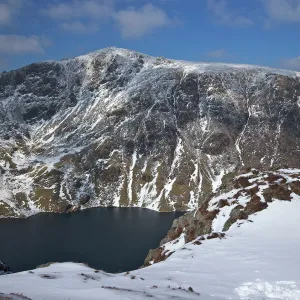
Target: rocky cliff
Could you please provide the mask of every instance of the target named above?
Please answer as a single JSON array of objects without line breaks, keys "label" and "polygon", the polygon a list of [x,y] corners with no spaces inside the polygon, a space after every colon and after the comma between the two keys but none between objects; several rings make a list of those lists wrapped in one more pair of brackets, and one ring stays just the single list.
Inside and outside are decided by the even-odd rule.
[{"label": "rocky cliff", "polygon": [[161,211],[190,210],[197,208],[222,186],[226,187],[227,183],[242,169],[249,167],[263,170],[281,167],[300,167],[300,73],[243,65],[193,63],[156,58],[123,49],[109,48],[86,55],[61,61],[37,63],[9,72],[0,73],[0,216],[23,217],[42,211],[65,212],[87,207],[104,206],[120,206],[145,207]]}]

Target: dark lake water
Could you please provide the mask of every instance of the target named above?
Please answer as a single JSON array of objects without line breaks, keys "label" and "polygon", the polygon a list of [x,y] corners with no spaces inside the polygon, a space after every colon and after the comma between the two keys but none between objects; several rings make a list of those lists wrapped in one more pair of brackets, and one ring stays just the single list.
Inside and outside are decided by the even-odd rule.
[{"label": "dark lake water", "polygon": [[41,264],[49,262],[66,262],[71,261],[88,263],[91,267],[110,272],[121,272],[139,268],[143,263],[149,249],[158,247],[160,241],[166,234],[174,219],[178,217],[183,213],[162,213],[140,208],[93,208],[69,214],[60,214],[44,213],[33,216],[27,219],[0,219],[0,259],[10,266],[13,272],[17,272],[32,269]]}]

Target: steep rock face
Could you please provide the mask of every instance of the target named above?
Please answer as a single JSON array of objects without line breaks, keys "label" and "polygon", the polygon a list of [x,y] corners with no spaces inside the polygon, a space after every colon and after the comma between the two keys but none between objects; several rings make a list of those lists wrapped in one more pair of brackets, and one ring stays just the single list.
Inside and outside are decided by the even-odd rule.
[{"label": "steep rock face", "polygon": [[225,187],[229,179],[241,169],[249,166],[266,169],[284,166],[299,167],[300,110],[300,75],[293,72],[248,66],[217,64],[197,64],[152,57],[123,49],[109,48],[83,56],[58,62],[36,63],[18,70],[0,74],[0,216],[26,216],[42,211],[62,212],[75,210],[81,207],[108,206],[128,206],[145,207],[162,211],[195,209],[222,185]]}]

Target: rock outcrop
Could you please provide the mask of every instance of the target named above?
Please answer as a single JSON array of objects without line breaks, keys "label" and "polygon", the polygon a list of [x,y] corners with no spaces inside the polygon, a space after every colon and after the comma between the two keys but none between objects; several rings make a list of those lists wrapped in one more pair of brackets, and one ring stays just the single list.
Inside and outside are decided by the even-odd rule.
[{"label": "rock outcrop", "polygon": [[249,216],[259,212],[268,208],[268,205],[275,200],[286,201],[290,201],[295,197],[300,198],[300,169],[283,169],[276,171],[262,172],[255,169],[251,169],[247,173],[237,176],[231,180],[232,189],[214,196],[203,203],[199,209],[187,213],[174,221],[166,237],[161,241],[160,246],[156,249],[150,249],[143,266],[147,266],[164,260],[174,253],[179,247],[183,247],[187,243],[192,242],[197,245],[201,245],[203,240],[215,238],[224,238],[226,233],[235,222],[240,225],[248,220]]},{"label": "rock outcrop", "polygon": [[5,263],[0,260],[0,275],[4,275],[12,273],[10,268]]}]

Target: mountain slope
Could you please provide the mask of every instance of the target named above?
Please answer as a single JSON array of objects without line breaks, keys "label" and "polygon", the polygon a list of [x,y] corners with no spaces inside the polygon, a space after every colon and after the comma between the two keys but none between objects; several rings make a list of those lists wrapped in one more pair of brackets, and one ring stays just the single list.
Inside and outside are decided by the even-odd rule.
[{"label": "mountain slope", "polygon": [[128,206],[145,207],[161,211],[190,210],[197,207],[221,186],[226,187],[227,180],[247,167],[266,169],[281,167],[300,167],[299,141],[300,133],[300,74],[295,72],[243,65],[209,64],[200,64],[156,58],[124,49],[108,48],[87,55],[58,62],[48,62],[33,64],[17,70],[0,74],[0,202],[0,216],[27,216],[42,211],[66,212],[86,207],[101,206]]},{"label": "mountain slope", "polygon": [[165,260],[167,258],[187,243],[192,242],[197,245],[202,245],[202,241],[213,239],[224,238],[232,225],[237,223],[239,227],[246,222],[250,222],[250,218],[260,212],[268,209],[275,199],[279,201],[291,201],[299,198],[300,192],[300,169],[282,169],[275,171],[269,171],[261,172],[255,169],[252,169],[248,172],[235,177],[229,182],[231,187],[226,191],[221,192],[208,199],[195,211],[189,212],[175,220],[167,235],[161,242],[159,248],[150,251],[145,261],[146,266]]},{"label": "mountain slope", "polygon": [[[183,237],[176,243],[176,238],[171,242],[164,244],[165,250],[174,251],[166,260],[148,267],[126,273],[116,274],[108,274],[101,271],[96,271],[83,265],[71,263],[53,264],[48,267],[10,275],[0,276],[0,290],[4,293],[20,293],[32,299],[114,299],[145,299],[149,298],[158,299],[237,299],[254,300],[269,299],[300,300],[300,287],[299,256],[300,238],[298,217],[300,212],[300,190],[296,189],[300,182],[300,170],[288,169],[275,172],[259,173],[254,170],[235,179],[239,183],[245,185],[222,194],[209,200],[208,211],[214,209],[214,205],[224,203],[225,199],[229,203],[225,206],[219,205],[219,211],[213,219],[211,230],[219,232],[219,237],[211,238],[207,235],[195,235],[194,239],[188,242],[184,241],[188,228],[183,230]],[[238,207],[247,214],[247,205],[256,202],[256,208],[245,218],[234,220],[228,229],[223,226],[230,217],[231,213],[227,215],[228,210],[232,212]],[[260,203],[265,203],[264,209],[259,211],[255,198],[260,196]],[[260,191],[248,192],[254,187],[259,187]],[[197,211],[194,211],[194,220],[197,220]],[[281,193],[285,188],[285,194]]]}]

